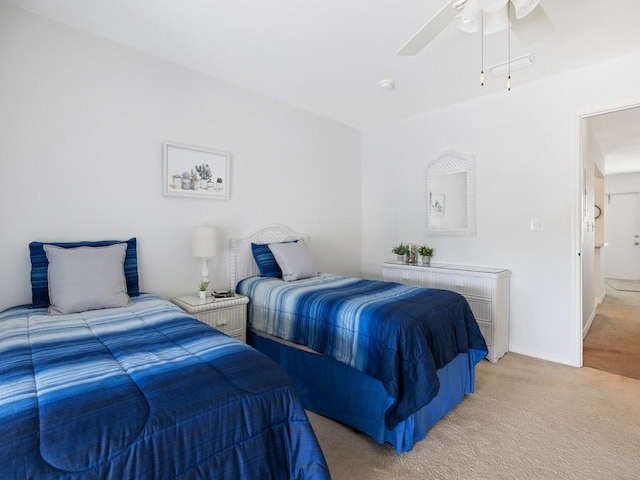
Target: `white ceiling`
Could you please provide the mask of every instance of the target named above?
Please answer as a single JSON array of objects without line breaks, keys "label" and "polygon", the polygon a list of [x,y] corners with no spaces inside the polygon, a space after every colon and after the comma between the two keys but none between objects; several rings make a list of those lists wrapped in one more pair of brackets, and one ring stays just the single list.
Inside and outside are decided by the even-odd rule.
[{"label": "white ceiling", "polygon": [[[364,129],[493,92],[506,92],[505,78],[487,75],[484,88],[479,85],[480,41],[478,34],[464,34],[451,25],[419,54],[412,57],[395,56],[395,52],[436,12],[445,4],[446,0],[1,0],[76,28],[170,61],[354,127]],[[542,0],[541,4],[555,26],[552,34],[523,49],[514,38],[511,44],[512,58],[531,52],[536,60],[532,67],[512,73],[513,88],[538,79],[640,51],[640,0]],[[484,38],[484,69],[507,60],[507,36],[502,32]],[[396,88],[387,92],[378,86],[382,79],[393,79]]]}]

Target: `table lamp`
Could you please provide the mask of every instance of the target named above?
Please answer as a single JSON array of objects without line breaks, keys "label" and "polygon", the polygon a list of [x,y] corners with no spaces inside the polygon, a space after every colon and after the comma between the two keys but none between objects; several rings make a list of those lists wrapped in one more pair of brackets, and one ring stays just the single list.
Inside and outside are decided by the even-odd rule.
[{"label": "table lamp", "polygon": [[193,256],[202,258],[202,282],[209,282],[208,262],[210,257],[214,257],[218,255],[217,246],[217,231],[216,227],[203,226],[205,227],[197,227],[194,232],[192,252]]}]

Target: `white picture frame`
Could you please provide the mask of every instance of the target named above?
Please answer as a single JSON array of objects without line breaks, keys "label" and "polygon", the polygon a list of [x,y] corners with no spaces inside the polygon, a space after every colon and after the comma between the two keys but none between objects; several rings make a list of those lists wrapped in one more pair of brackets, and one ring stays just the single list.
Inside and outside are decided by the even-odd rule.
[{"label": "white picture frame", "polygon": [[214,149],[170,142],[163,142],[163,194],[169,196],[192,198],[229,200],[230,196],[231,166],[231,153]]}]

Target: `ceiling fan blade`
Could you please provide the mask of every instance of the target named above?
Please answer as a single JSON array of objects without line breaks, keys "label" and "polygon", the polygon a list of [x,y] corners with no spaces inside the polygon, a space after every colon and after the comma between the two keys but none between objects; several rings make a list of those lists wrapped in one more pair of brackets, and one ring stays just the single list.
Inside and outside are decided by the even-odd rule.
[{"label": "ceiling fan blade", "polygon": [[544,10],[540,4],[525,17],[517,19],[512,4],[510,4],[512,21],[511,28],[514,35],[522,46],[528,46],[540,40],[553,32],[555,28]]},{"label": "ceiling fan blade", "polygon": [[421,51],[430,42],[446,27],[450,24],[459,12],[453,8],[453,3],[460,3],[455,0],[449,0],[431,19],[398,50],[395,54],[407,56],[415,55]]}]

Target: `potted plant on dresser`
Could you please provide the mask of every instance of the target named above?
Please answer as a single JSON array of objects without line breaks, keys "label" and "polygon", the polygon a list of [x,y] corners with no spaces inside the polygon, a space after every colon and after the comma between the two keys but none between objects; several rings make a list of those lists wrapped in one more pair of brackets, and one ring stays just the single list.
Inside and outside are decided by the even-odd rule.
[{"label": "potted plant on dresser", "polygon": [[408,251],[408,250],[407,246],[402,243],[398,245],[393,247],[392,252],[393,253],[397,255],[397,260],[400,261],[405,261],[405,257]]},{"label": "potted plant on dresser", "polygon": [[418,254],[421,256],[422,264],[426,266],[429,266],[432,257],[435,249],[426,245],[423,245],[418,248]]}]

